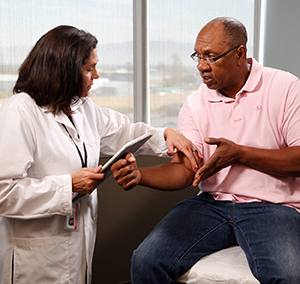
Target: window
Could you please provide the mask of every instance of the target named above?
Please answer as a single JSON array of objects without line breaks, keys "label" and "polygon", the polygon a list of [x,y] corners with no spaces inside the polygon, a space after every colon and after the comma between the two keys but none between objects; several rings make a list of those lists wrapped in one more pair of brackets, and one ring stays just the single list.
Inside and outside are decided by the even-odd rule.
[{"label": "window", "polygon": [[177,126],[177,117],[181,106],[188,95],[197,90],[201,82],[201,78],[195,65],[191,60],[189,56],[194,50],[194,45],[197,34],[204,25],[213,18],[221,16],[229,16],[238,19],[246,26],[248,33],[248,56],[253,56],[254,14],[255,0],[213,0],[209,1],[201,0],[192,0],[182,1],[166,0],[162,1],[156,0],[149,0],[149,44],[150,78],[150,123],[154,126]]},{"label": "window", "polygon": [[[185,99],[189,94],[197,89],[201,82],[197,69],[189,57],[193,51],[195,38],[203,25],[214,17],[221,16],[229,16],[237,18],[244,23],[248,31],[248,55],[252,57],[254,46],[255,2],[259,0],[213,0],[209,1],[199,0],[133,0],[91,0],[87,1],[71,0],[54,0],[50,2],[44,1],[39,2],[24,0],[1,0],[0,5],[1,11],[0,23],[3,28],[0,37],[0,105],[10,96],[17,76],[17,70],[34,44],[42,35],[55,26],[64,24],[76,26],[77,28],[86,30],[96,36],[99,42],[98,49],[100,79],[96,80],[90,94],[91,99],[101,106],[111,108],[129,116],[131,121],[142,120],[134,115],[134,108],[140,108],[135,99],[147,95],[148,107],[143,108],[142,112],[146,112],[145,117],[150,117],[149,123],[154,126],[176,126],[178,112]],[[148,58],[149,62],[146,66],[149,78],[149,93],[138,92],[134,93],[134,84],[139,74],[135,72],[133,59],[136,52],[134,48],[134,31],[136,27],[133,20],[144,8],[147,19],[148,34],[145,41],[144,37],[140,44],[147,47]],[[135,10],[140,3],[149,3],[141,7]],[[142,85],[148,83],[141,81]]]},{"label": "window", "polygon": [[35,1],[23,0],[1,0],[0,5],[0,23],[3,28],[0,34],[0,106],[12,93],[12,89],[17,78],[17,69],[38,39],[49,30],[59,25],[71,25],[89,32],[96,36],[98,40],[98,51],[99,63],[97,67],[101,77],[94,82],[94,86],[90,92],[90,97],[101,106],[111,108],[126,114],[133,120],[133,80],[132,76],[133,54],[133,43],[132,0],[90,0],[86,1],[72,0]]}]

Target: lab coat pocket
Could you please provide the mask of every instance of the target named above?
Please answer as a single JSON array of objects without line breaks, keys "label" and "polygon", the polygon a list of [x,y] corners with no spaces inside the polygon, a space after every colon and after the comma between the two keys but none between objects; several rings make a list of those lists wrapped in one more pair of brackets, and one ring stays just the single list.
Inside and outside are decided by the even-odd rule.
[{"label": "lab coat pocket", "polygon": [[22,284],[29,283],[51,283],[64,284],[69,282],[69,273],[68,239],[68,234],[59,235],[59,236],[39,238],[14,238],[14,254],[13,284],[18,283]]}]

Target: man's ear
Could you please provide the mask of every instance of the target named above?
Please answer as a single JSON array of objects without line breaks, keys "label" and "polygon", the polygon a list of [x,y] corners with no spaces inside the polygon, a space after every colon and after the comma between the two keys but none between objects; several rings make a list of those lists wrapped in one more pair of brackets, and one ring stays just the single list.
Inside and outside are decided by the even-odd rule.
[{"label": "man's ear", "polygon": [[243,62],[245,61],[247,52],[247,48],[243,45],[241,45],[237,48],[236,53],[236,55],[238,62],[239,65]]}]

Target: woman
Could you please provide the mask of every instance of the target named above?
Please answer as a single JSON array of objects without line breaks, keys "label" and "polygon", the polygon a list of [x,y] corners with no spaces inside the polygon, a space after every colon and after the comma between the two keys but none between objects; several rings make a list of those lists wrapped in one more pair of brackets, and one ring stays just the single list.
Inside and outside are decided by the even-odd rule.
[{"label": "woman", "polygon": [[[87,97],[94,79],[100,78],[96,68],[98,60],[96,47],[97,41],[95,37],[88,33],[69,26],[59,26],[46,33],[36,44],[20,68],[18,79],[14,88],[14,94],[0,109],[0,225],[0,283],[91,283],[92,257],[95,243],[97,215],[97,191],[93,190],[103,181],[105,174],[99,173],[102,167],[98,165],[100,151],[109,155],[113,154],[125,143],[149,131],[154,136],[142,147],[141,154],[161,155],[166,149],[163,137],[167,138],[169,153],[173,153],[175,148],[186,153],[196,168],[196,156],[191,150],[194,146],[175,129],[155,129],[142,123],[130,124],[128,118],[112,110],[99,108]],[[73,193],[86,193],[80,200],[72,203]],[[135,173],[133,172],[128,182],[135,183]],[[127,158],[128,168],[135,159]]]}]

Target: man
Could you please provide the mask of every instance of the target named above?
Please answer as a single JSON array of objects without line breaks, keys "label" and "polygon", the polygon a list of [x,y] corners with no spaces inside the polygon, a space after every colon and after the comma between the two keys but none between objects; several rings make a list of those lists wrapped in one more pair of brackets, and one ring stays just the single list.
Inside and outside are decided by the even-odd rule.
[{"label": "man", "polygon": [[185,273],[202,257],[233,245],[239,245],[245,251],[252,273],[262,283],[300,283],[300,115],[300,80],[287,72],[263,67],[254,60],[246,57],[247,32],[244,26],[237,20],[230,18],[216,18],[204,26],[197,36],[193,57],[198,62],[197,67],[204,82],[196,92],[188,97],[179,114],[178,129],[195,144],[203,156],[202,167],[194,174],[186,157],[179,153],[174,156],[171,162],[148,168],[137,168],[135,163],[131,164],[131,174],[127,166],[114,175],[119,175],[119,183],[125,183],[132,173],[133,168],[139,184],[162,190],[171,190],[183,188],[189,184],[198,185],[202,193],[179,203],[172,210],[154,229],[134,253],[132,260],[132,284],[175,283],[176,279]]}]

